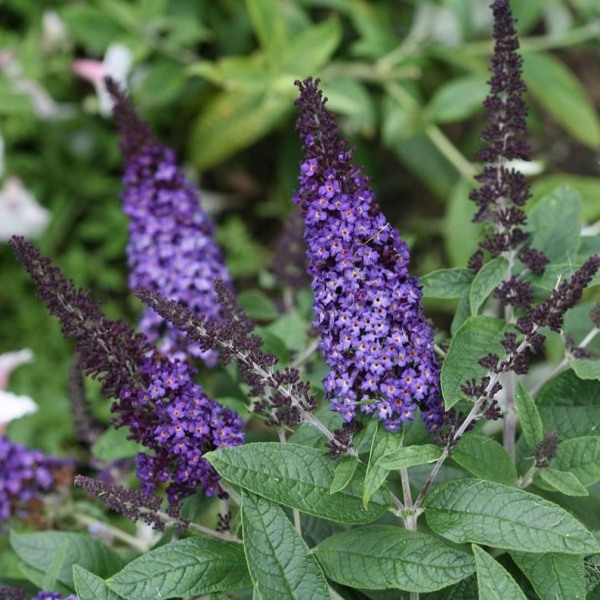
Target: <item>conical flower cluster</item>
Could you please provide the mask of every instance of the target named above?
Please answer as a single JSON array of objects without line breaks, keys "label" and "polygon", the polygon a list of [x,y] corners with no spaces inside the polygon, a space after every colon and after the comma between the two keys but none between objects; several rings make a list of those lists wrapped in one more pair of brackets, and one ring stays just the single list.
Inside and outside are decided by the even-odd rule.
[{"label": "conical flower cluster", "polygon": [[346,422],[352,421],[359,411],[376,415],[390,431],[398,430],[404,422],[413,418],[418,407],[428,428],[433,431],[442,423],[443,405],[439,384],[439,366],[435,356],[432,331],[422,311],[420,288],[417,279],[408,274],[409,252],[407,246],[382,213],[368,184],[368,179],[352,162],[352,152],[346,150],[333,117],[327,110],[317,81],[311,78],[297,83],[301,96],[296,102],[300,112],[296,127],[303,143],[304,160],[301,164],[300,187],[293,200],[301,206],[305,224],[304,234],[314,297],[314,324],[321,332],[321,349],[330,370],[323,383],[333,410],[343,414]]},{"label": "conical flower cluster", "polygon": [[[174,152],[152,138],[149,127],[139,119],[129,100],[112,80],[106,86],[115,100],[114,114],[121,137],[121,149],[126,160],[123,195],[124,211],[129,218],[128,264],[130,268],[129,285],[132,290],[143,288],[153,290],[190,308],[194,314],[217,320],[221,318],[221,311],[212,286],[216,278],[229,284],[231,280],[220,250],[213,237],[214,226],[201,207],[199,195],[177,165]],[[185,336],[148,307],[140,321],[140,329],[169,357],[184,360],[189,355],[202,359],[211,367],[217,358],[214,351],[202,352],[196,344],[190,344]]]}]

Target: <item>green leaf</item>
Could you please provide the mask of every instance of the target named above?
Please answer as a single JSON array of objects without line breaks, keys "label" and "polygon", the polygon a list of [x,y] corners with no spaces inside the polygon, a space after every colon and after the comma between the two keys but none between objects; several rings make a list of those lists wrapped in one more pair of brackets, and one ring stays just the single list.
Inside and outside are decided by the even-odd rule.
[{"label": "green leaf", "polygon": [[477,579],[479,595],[479,600],[525,600],[527,598],[513,578],[504,567],[497,562],[493,557],[478,546],[473,544],[472,547],[476,564]]},{"label": "green leaf", "polygon": [[573,188],[563,185],[554,190],[551,194],[543,198],[533,207],[528,216],[529,229],[531,233],[531,247],[541,251],[549,258],[551,263],[560,263],[575,261],[580,243],[581,229],[581,214],[580,201],[577,193]]},{"label": "green leaf", "polygon": [[596,380],[600,380],[600,360],[584,359],[572,359],[570,362],[570,366],[580,379]]},{"label": "green leaf", "polygon": [[280,316],[280,312],[273,300],[260,290],[256,289],[242,290],[236,297],[240,305],[251,319],[262,320],[273,320]]},{"label": "green leaf", "polygon": [[274,85],[257,91],[251,90],[229,90],[218,92],[204,108],[194,125],[191,137],[191,152],[193,161],[200,170],[205,170],[217,164],[237,152],[249,146],[271,130],[293,107],[294,89],[291,83],[286,87]]},{"label": "green leaf", "polygon": [[266,89],[272,83],[272,78],[266,70],[264,54],[253,54],[248,56],[225,56],[215,61],[202,60],[192,64],[188,67],[186,73],[190,76],[200,76],[211,82],[216,86],[230,90],[260,92]]},{"label": "green leaf", "polygon": [[536,486],[549,491],[557,491],[569,496],[588,496],[589,493],[587,489],[574,474],[549,467],[537,470],[534,474],[533,482]]},{"label": "green leaf", "polygon": [[123,598],[108,588],[104,580],[76,564],[73,567],[73,578],[76,592],[79,600],[121,600]]},{"label": "green leaf", "polygon": [[270,64],[275,70],[280,72],[287,55],[290,42],[296,34],[305,29],[308,24],[306,17],[294,2],[287,2],[283,11],[280,0],[246,0],[247,9],[262,49],[265,51]]},{"label": "green leaf", "polygon": [[301,78],[308,73],[314,73],[320,70],[332,56],[341,41],[342,32],[338,19],[330,18],[317,24],[312,24],[286,43],[286,51],[281,70],[294,76]]},{"label": "green leaf", "polygon": [[398,448],[394,453],[384,455],[376,464],[383,469],[390,470],[394,470],[427,464],[435,461],[442,455],[442,448],[431,444],[423,444],[414,446]]},{"label": "green leaf", "polygon": [[121,459],[134,457],[145,449],[136,442],[127,438],[130,434],[130,430],[126,427],[122,427],[118,429],[110,427],[98,437],[91,449],[93,455],[103,461],[110,462]]},{"label": "green leaf", "polygon": [[600,396],[600,382],[596,380],[582,380],[571,370],[567,370],[549,381],[544,385],[536,397],[537,406],[545,431],[558,430],[560,439],[600,435],[600,404],[597,400]]},{"label": "green leaf", "polygon": [[334,477],[330,489],[330,494],[334,494],[340,492],[350,483],[359,464],[357,458],[346,456],[338,460],[335,468]]},{"label": "green leaf", "polygon": [[337,494],[331,495],[330,490],[335,474],[335,465],[326,452],[305,446],[266,442],[228,448],[207,453],[205,457],[225,480],[272,501],[320,517],[343,523],[357,524],[375,521],[385,513],[389,505],[386,497],[382,492],[374,495],[367,510],[362,505],[362,492],[365,468],[359,465],[357,474],[349,485]]},{"label": "green leaf", "polygon": [[422,593],[435,591],[453,584],[474,572],[474,562],[471,556],[444,543],[434,536],[390,526],[372,526],[345,531],[335,535],[322,542],[316,549],[316,556],[330,579],[347,586],[371,590],[391,588]]},{"label": "green leaf", "polygon": [[251,586],[251,582],[247,568],[242,544],[192,537],[163,545],[143,555],[127,564],[121,571],[105,582],[111,590],[129,600],[147,600],[151,598],[170,598],[201,595],[217,591],[238,589]]},{"label": "green leaf", "polygon": [[578,521],[562,508],[536,495],[497,483],[472,479],[460,479],[442,484],[426,497],[424,505],[427,522],[434,531],[456,543],[468,542],[508,549],[534,553],[543,552],[558,552],[570,554],[594,553],[598,551],[598,543],[590,532]]},{"label": "green leaf", "polygon": [[104,52],[109,44],[123,35],[122,29],[109,18],[108,19],[101,7],[88,4],[71,4],[62,7],[60,14],[67,25],[70,34],[87,48],[90,48],[100,54]]},{"label": "green leaf", "polygon": [[441,269],[428,274],[421,278],[420,282],[423,288],[423,297],[448,299],[453,298],[459,298],[469,290],[470,285],[474,278],[474,274],[470,269],[460,268],[454,268],[450,269]]},{"label": "green leaf", "polygon": [[504,322],[500,320],[482,316],[473,316],[468,318],[454,335],[441,369],[441,385],[447,411],[465,396],[460,388],[467,381],[474,378],[478,380],[487,373],[487,369],[479,365],[478,361],[492,351],[501,356],[503,349],[500,343]]},{"label": "green leaf", "polygon": [[552,466],[562,471],[570,472],[586,487],[600,480],[600,437],[585,437],[569,439],[559,444],[558,453],[552,464]]},{"label": "green leaf", "polygon": [[470,473],[482,479],[514,486],[517,478],[517,472],[511,457],[501,444],[491,438],[471,433],[464,434],[460,441],[453,450],[451,456],[454,461]]},{"label": "green leaf", "polygon": [[514,561],[530,582],[541,600],[555,600],[559,598],[566,598],[574,600],[584,600],[586,596],[585,577],[584,565],[582,556],[551,553],[535,554],[516,552],[509,553]]},{"label": "green leaf", "polygon": [[471,285],[469,293],[470,309],[472,315],[476,315],[492,291],[496,289],[503,280],[508,272],[509,264],[505,258],[501,257],[496,257],[485,264],[476,275]]},{"label": "green leaf", "polygon": [[452,320],[451,327],[451,335],[454,337],[460,328],[470,316],[469,298],[467,293],[463,297],[461,297],[456,308],[454,316]]},{"label": "green leaf", "polygon": [[444,197],[447,198],[447,204],[443,233],[445,248],[450,260],[450,265],[454,267],[463,267],[478,248],[478,243],[482,229],[482,224],[472,222],[477,209],[474,202],[469,199],[469,195],[475,186],[475,182],[462,176],[452,187],[448,198],[447,190]]},{"label": "green leaf", "polygon": [[67,557],[68,541],[64,540],[61,545],[57,549],[55,554],[52,558],[52,562],[44,576],[43,585],[43,589],[51,589],[59,579],[60,573]]},{"label": "green leaf", "polygon": [[[45,572],[39,570],[23,562],[18,565],[18,570],[33,584],[40,589],[46,589],[46,576]],[[64,596],[71,594],[73,590],[73,587],[62,584],[60,582],[56,582],[50,587],[51,591],[57,592]]]},{"label": "green leaf", "polygon": [[72,565],[76,563],[102,577],[110,576],[123,566],[124,562],[115,552],[98,541],[79,533],[52,531],[29,533],[18,533],[11,530],[10,537],[11,546],[20,559],[28,565],[45,573],[50,569],[56,555],[66,542],[67,552],[56,580],[70,588],[73,588]]},{"label": "green leaf", "polygon": [[531,189],[532,197],[527,204],[531,207],[545,196],[551,194],[558,186],[566,185],[576,191],[581,201],[582,215],[583,221],[590,223],[600,219],[600,203],[597,201],[600,196],[600,182],[597,177],[588,177],[577,175],[570,175],[563,173],[558,174],[548,175],[539,178],[533,183]]},{"label": "green leaf", "polygon": [[378,123],[378,116],[375,103],[367,87],[351,77],[341,76],[326,80],[322,85],[323,94],[328,98],[327,105],[330,111],[345,116],[344,122],[348,123],[348,130],[359,132],[370,138],[375,134]]},{"label": "green leaf", "polygon": [[521,428],[529,449],[533,449],[543,439],[543,429],[541,419],[535,403],[528,391],[519,380],[517,383],[516,398],[516,408]]},{"label": "green leaf", "polygon": [[456,78],[438,88],[426,109],[426,114],[433,122],[444,123],[462,120],[482,110],[482,104],[488,92],[487,77],[475,75]]},{"label": "green leaf", "polygon": [[383,456],[394,454],[402,448],[403,440],[403,432],[387,432],[379,421],[376,432],[372,439],[368,465],[364,481],[363,502],[364,507],[367,508],[370,500],[373,495],[385,482],[389,474],[389,470],[381,468],[378,463]]},{"label": "green leaf", "polygon": [[566,67],[562,63],[546,53],[523,52],[523,75],[529,91],[533,94],[538,102],[545,107],[568,132],[576,139],[595,151],[600,143],[600,125],[594,108],[584,88]]},{"label": "green leaf", "polygon": [[297,310],[292,310],[281,316],[276,320],[268,325],[266,329],[276,335],[285,342],[287,348],[299,352],[305,349],[307,344],[307,331],[310,329],[309,324]]},{"label": "green leaf", "polygon": [[292,599],[297,600],[319,598],[325,599],[330,597],[327,584],[321,568],[312,555],[303,539],[299,536],[282,509],[278,506],[263,498],[244,492],[242,496],[241,518],[244,535],[244,547],[249,570],[253,582],[254,592],[263,598]]}]

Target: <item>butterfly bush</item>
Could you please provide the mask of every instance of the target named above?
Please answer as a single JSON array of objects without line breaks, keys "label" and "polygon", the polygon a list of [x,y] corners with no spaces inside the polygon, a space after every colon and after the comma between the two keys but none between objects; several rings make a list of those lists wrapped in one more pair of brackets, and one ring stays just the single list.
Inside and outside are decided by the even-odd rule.
[{"label": "butterfly bush", "polygon": [[[113,80],[107,79],[107,87],[115,102],[113,112],[121,137],[120,147],[125,158],[124,190],[122,196],[125,214],[129,217],[128,263],[130,268],[129,285],[131,289],[143,288],[153,290],[188,307],[196,314],[219,320],[222,313],[211,284],[217,279],[231,284],[231,280],[220,250],[213,237],[214,226],[201,207],[198,193],[177,166],[174,151],[153,140],[149,127],[139,119],[131,103]],[[144,312],[139,325],[151,342],[159,342],[160,350],[169,357],[183,359],[188,355],[202,359],[209,365],[215,365],[216,355],[214,351],[201,351],[197,344],[190,343],[186,336],[148,307]]]},{"label": "butterfly bush", "polygon": [[352,161],[352,150],[346,150],[344,141],[340,139],[334,117],[327,111],[318,80],[310,78],[297,83],[301,95],[296,102],[300,112],[296,127],[301,139],[304,157],[300,167],[300,187],[295,194],[294,202],[300,205],[305,223],[304,234],[314,297],[314,324],[321,333],[320,348],[330,370],[323,383],[333,410],[342,414],[346,423],[356,420],[357,411],[376,415],[388,431],[397,431],[405,421],[412,420],[418,407],[429,430],[435,431],[442,423],[443,407],[439,384],[439,365],[435,355],[432,331],[422,311],[420,286],[417,279],[408,273],[409,255],[408,247],[383,214],[368,183],[368,178]]},{"label": "butterfly bush", "polygon": [[168,484],[167,493],[171,506],[177,508],[182,499],[201,487],[208,496],[221,492],[218,475],[202,455],[210,450],[239,444],[243,441],[242,422],[234,411],[220,405],[206,396],[200,386],[192,380],[193,371],[185,363],[170,359],[157,350],[144,334],[136,334],[125,322],[108,320],[88,294],[79,290],[30,243],[16,236],[10,242],[16,256],[25,267],[36,284],[39,296],[54,316],[60,321],[64,336],[76,340],[78,365],[86,374],[101,380],[103,394],[116,399],[110,410],[114,413],[113,423],[118,427],[129,427],[130,437],[148,449],[137,456],[138,474],[144,493],[149,494],[161,484]]}]

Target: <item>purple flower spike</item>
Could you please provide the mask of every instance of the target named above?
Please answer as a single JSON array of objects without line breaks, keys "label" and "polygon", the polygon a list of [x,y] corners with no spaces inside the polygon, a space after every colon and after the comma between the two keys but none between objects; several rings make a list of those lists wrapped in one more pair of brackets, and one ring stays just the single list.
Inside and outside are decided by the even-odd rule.
[{"label": "purple flower spike", "polygon": [[296,84],[300,90],[300,97],[296,102],[300,112],[296,127],[303,143],[304,160],[301,164],[300,187],[293,198],[301,207],[305,223],[304,235],[314,296],[314,324],[321,332],[321,349],[330,370],[324,381],[325,392],[330,399],[332,410],[343,414],[346,422],[354,421],[358,410],[378,417],[389,431],[397,431],[404,422],[413,418],[417,406],[430,432],[438,429],[442,421],[443,407],[439,384],[439,366],[435,356],[432,332],[422,311],[420,288],[417,279],[408,274],[409,253],[406,245],[382,213],[368,184],[368,178],[351,162],[352,152],[345,149],[345,142],[340,139],[334,117],[327,111],[318,80],[310,78]]},{"label": "purple flower spike", "polygon": [[[201,208],[198,192],[187,180],[177,165],[173,151],[152,139],[149,127],[139,119],[130,101],[113,80],[107,80],[107,88],[115,100],[114,115],[121,137],[120,146],[126,161],[123,193],[124,211],[129,218],[128,262],[130,269],[129,285],[131,289],[147,288],[186,305],[197,315],[206,315],[208,319],[221,319],[221,311],[211,284],[217,279],[231,284],[230,275],[224,264],[222,254],[213,237],[213,224]],[[159,349],[171,358],[186,359],[188,355],[202,359],[208,366],[214,366],[216,359],[215,351],[202,352],[196,344],[189,343],[187,337],[147,307],[141,319],[140,328],[153,343],[160,342]]]},{"label": "purple flower spike", "polygon": [[[493,35],[495,43],[491,64],[490,92],[484,103],[487,125],[479,138],[487,145],[478,151],[477,156],[486,165],[481,173],[474,178],[482,185],[471,193],[470,198],[476,203],[478,210],[473,220],[491,225],[486,238],[480,244],[481,248],[488,251],[493,256],[500,256],[514,251],[527,241],[529,235],[525,232],[526,216],[522,208],[530,197],[529,186],[523,174],[508,165],[509,161],[518,160],[529,161],[531,152],[525,140],[527,108],[522,97],[526,89],[522,77],[522,60],[518,53],[519,44],[509,0],[495,0],[491,6],[494,16],[494,26]],[[520,257],[525,264],[531,263],[533,272],[541,272],[548,260],[538,252],[525,249]],[[480,251],[472,260],[470,266],[478,270],[482,264],[482,255]]]},{"label": "purple flower spike", "polygon": [[103,394],[116,399],[110,410],[116,415],[112,421],[117,427],[126,426],[130,429],[130,438],[142,444],[149,452],[137,455],[138,476],[147,495],[162,483],[168,483],[167,493],[172,509],[201,486],[208,496],[222,492],[217,474],[203,457],[207,451],[243,443],[242,422],[235,412],[209,399],[192,378],[193,372],[186,364],[168,358],[157,351],[143,334],[136,334],[125,322],[108,320],[88,294],[79,290],[31,244],[22,238],[13,237],[10,243],[15,255],[29,273],[38,289],[38,295],[46,304],[50,312],[60,320],[64,336],[75,339],[77,350],[77,366],[88,375],[101,381]]}]

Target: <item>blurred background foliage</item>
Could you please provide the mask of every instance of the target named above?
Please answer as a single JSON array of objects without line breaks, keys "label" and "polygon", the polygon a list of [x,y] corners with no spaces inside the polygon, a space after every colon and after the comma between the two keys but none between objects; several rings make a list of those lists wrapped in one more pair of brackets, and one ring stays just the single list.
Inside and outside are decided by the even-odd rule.
[{"label": "blurred background foliage", "polygon": [[[468,196],[477,168],[474,159],[482,123],[491,41],[491,13],[488,0],[130,0],[46,0],[42,3],[5,0],[0,3],[0,124],[4,147],[4,177],[15,174],[53,216],[49,227],[37,244],[83,287],[90,287],[111,317],[123,317],[134,323],[140,308],[127,291],[125,253],[127,225],[119,200],[122,165],[112,120],[101,115],[94,87],[71,72],[74,59],[104,57],[110,44],[124,44],[133,54],[128,86],[135,102],[160,139],[176,151],[190,178],[201,186],[203,202],[217,224],[217,237],[239,289],[275,287],[271,264],[281,226],[289,221],[301,150],[294,129],[294,80],[317,75],[348,141],[357,148],[357,161],[365,166],[383,210],[413,247],[413,269],[418,275],[446,266],[463,266],[477,244],[477,229],[470,221],[473,211]],[[536,160],[532,179],[534,200],[552,189],[561,173],[580,195],[586,224],[600,220],[600,183],[598,173],[600,78],[600,4],[595,0],[512,0],[521,36],[532,143]],[[4,243],[0,247],[0,352],[30,346],[36,355],[35,363],[19,368],[10,384],[13,391],[30,394],[40,405],[39,412],[11,425],[11,437],[62,453],[73,438],[66,388],[72,349],[35,295],[30,282]],[[429,307],[442,327],[451,306],[441,303]],[[108,402],[96,407],[106,418]]]}]

